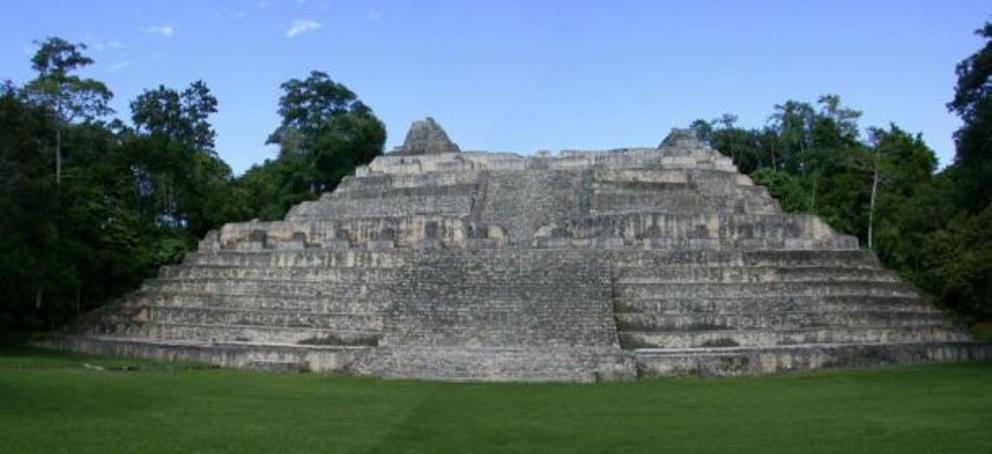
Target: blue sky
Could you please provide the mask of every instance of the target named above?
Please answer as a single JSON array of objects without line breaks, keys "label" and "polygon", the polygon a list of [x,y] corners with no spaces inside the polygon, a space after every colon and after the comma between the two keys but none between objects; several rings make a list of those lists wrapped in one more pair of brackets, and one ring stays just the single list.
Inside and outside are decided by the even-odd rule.
[{"label": "blue sky", "polygon": [[953,156],[952,134],[960,122],[944,108],[953,94],[955,64],[983,44],[972,32],[992,16],[992,6],[987,1],[569,1],[407,1],[361,0],[81,1],[11,0],[0,7],[0,78],[22,83],[30,78],[31,41],[54,35],[90,44],[89,54],[97,61],[84,75],[105,81],[116,93],[114,105],[121,117],[129,117],[128,102],[144,89],[163,85],[180,88],[197,79],[205,80],[219,100],[219,113],[214,116],[218,153],[238,172],[277,153],[262,143],[278,123],[279,84],[318,68],[356,92],[388,126],[387,149],[401,142],[410,122],[431,114],[464,149],[530,152],[542,149],[601,148],[657,144],[671,127],[685,126],[697,118],[712,119],[726,112],[737,114],[743,126],[763,126],[774,105],[790,98],[813,102],[820,94],[838,93],[846,105],[865,111],[860,126],[885,126],[890,122],[923,135],[945,166]]}]

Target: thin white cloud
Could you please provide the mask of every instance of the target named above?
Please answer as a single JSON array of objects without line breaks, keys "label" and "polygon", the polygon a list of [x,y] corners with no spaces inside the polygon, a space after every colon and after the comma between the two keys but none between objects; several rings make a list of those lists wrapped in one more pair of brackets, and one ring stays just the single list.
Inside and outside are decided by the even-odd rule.
[{"label": "thin white cloud", "polygon": [[154,52],[148,55],[149,60],[156,61],[162,58],[165,55],[161,52]]},{"label": "thin white cloud", "polygon": [[132,62],[129,60],[124,60],[111,65],[107,68],[111,72],[117,72],[123,69],[132,65]]},{"label": "thin white cloud", "polygon": [[170,38],[176,35],[176,31],[175,27],[168,25],[153,25],[142,28],[141,31],[147,34],[157,35],[166,38]]},{"label": "thin white cloud", "polygon": [[238,11],[231,14],[232,17],[236,19],[244,19],[247,15],[246,13],[242,11]]},{"label": "thin white cloud", "polygon": [[288,38],[292,38],[298,35],[318,29],[322,26],[320,23],[310,19],[298,19],[293,22],[290,28],[286,31],[285,36]]},{"label": "thin white cloud", "polygon": [[107,50],[114,50],[119,49],[123,47],[123,45],[120,41],[114,40],[105,41],[99,38],[94,38],[89,40],[89,47],[95,51],[101,52]]},{"label": "thin white cloud", "polygon": [[376,22],[380,20],[382,16],[380,12],[374,8],[370,8],[367,12],[367,16],[370,21]]}]

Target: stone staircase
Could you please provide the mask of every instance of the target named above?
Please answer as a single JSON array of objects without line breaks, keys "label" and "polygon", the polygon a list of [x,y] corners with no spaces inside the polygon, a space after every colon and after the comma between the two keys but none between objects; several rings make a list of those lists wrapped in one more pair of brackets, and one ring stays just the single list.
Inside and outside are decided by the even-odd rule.
[{"label": "stone staircase", "polygon": [[[969,345],[970,335],[925,301],[894,273],[880,267],[871,252],[858,250],[820,251],[797,264],[794,251],[765,251],[760,252],[761,259],[744,257],[725,264],[718,262],[618,267],[613,296],[621,347],[634,352],[642,374],[704,373],[721,375],[770,372],[797,367],[813,367],[806,356],[815,351],[820,365],[843,360],[832,356],[846,357],[861,348],[880,347],[870,351],[879,362],[904,362],[930,360],[925,345],[943,345],[958,353],[954,345]],[[716,363],[686,361],[686,357],[697,353],[722,359]],[[755,355],[772,354],[777,360],[756,361]],[[970,358],[970,349],[964,348],[959,358]],[[873,364],[866,358],[853,366]],[[896,355],[897,359],[886,359],[886,355]]]},{"label": "stone staircase", "polygon": [[[86,315],[48,343],[57,348],[121,356],[198,360],[225,366],[274,370],[310,370],[414,379],[510,381],[584,381],[626,379],[646,375],[738,375],[824,367],[854,367],[992,357],[992,347],[977,342],[859,246],[855,238],[838,234],[816,216],[785,214],[765,189],[738,172],[729,159],[705,147],[684,131],[675,131],[657,148],[562,152],[557,156],[523,156],[507,153],[461,152],[452,144],[437,145],[438,153],[421,153],[448,136],[434,130],[410,135],[418,142],[360,168],[333,192],[294,207],[284,221],[233,223],[209,234],[181,264],[161,268],[159,276],[117,302]],[[437,127],[431,120],[417,127]]]}]

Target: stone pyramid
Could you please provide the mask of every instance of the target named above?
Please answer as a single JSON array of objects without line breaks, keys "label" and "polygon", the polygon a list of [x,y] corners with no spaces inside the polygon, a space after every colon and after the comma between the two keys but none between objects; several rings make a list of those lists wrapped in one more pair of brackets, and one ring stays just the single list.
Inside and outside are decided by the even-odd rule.
[{"label": "stone pyramid", "polygon": [[765,190],[737,171],[731,160],[707,148],[686,130],[675,130],[659,147],[590,151],[563,151],[556,156],[460,151],[431,118],[415,124],[403,147],[360,168],[333,192],[294,207],[283,221],[233,223],[209,234],[182,264],[162,268],[158,277],[116,303],[89,314],[50,341],[60,349],[134,357],[199,360],[231,367],[325,371],[395,378],[503,381],[585,381],[682,374],[735,375],[830,367],[851,367],[992,357],[990,345],[977,343],[850,237],[838,234],[816,216],[785,214]]}]

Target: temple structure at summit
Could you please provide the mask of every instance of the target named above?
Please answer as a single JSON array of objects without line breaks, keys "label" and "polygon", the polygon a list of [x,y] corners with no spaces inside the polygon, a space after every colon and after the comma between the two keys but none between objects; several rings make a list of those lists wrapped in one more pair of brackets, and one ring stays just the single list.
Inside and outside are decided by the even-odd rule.
[{"label": "temple structure at summit", "polygon": [[415,122],[404,145],[360,168],[334,191],[294,207],[283,221],[232,223],[210,233],[181,264],[163,267],[157,277],[117,302],[85,316],[49,342],[61,349],[132,357],[198,360],[230,367],[324,371],[394,378],[502,381],[586,381],[683,374],[737,375],[832,367],[852,367],[992,357],[990,345],[978,343],[849,236],[839,234],[814,215],[786,214],[766,190],[738,171],[730,159],[708,148],[686,130],[674,130],[658,147],[589,151],[563,151],[554,156],[462,151],[432,119]]}]

